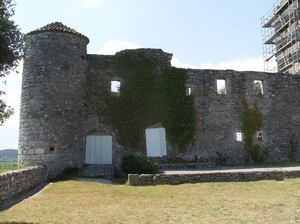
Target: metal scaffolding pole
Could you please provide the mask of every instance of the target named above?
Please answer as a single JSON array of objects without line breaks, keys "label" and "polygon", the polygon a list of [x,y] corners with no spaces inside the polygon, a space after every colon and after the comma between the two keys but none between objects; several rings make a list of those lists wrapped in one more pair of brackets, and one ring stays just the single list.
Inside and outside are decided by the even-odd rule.
[{"label": "metal scaffolding pole", "polygon": [[264,68],[266,72],[275,72],[296,74],[300,73],[300,53],[299,55],[300,49],[300,24],[300,13],[299,0],[278,0],[268,12],[261,18],[262,32],[263,48]]}]

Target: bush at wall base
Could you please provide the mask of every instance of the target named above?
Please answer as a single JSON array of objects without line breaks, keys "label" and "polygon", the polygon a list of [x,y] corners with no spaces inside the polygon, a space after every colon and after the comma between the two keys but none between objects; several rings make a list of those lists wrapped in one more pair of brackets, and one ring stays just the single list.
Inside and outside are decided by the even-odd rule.
[{"label": "bush at wall base", "polygon": [[78,172],[79,169],[76,167],[70,166],[68,166],[62,170],[58,176],[57,174],[57,177],[52,181],[63,181],[65,180],[76,179]]},{"label": "bush at wall base", "polygon": [[151,159],[145,156],[142,156],[127,152],[126,152],[122,155],[121,160],[120,167],[123,172],[127,174],[156,174],[158,171],[158,167],[156,162],[155,162]]}]

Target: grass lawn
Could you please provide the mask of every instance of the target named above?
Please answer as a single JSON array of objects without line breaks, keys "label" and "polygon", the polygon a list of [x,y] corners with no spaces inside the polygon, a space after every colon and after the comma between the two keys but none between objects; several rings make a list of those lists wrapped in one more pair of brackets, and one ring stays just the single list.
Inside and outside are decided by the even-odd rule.
[{"label": "grass lawn", "polygon": [[296,179],[286,179],[282,181],[269,181],[229,183],[209,183],[187,184],[172,186],[167,185],[140,187],[121,185],[110,185],[92,182],[76,181],[63,181],[50,184],[38,194],[0,213],[0,223],[72,223],[295,223],[300,222],[300,178]]}]

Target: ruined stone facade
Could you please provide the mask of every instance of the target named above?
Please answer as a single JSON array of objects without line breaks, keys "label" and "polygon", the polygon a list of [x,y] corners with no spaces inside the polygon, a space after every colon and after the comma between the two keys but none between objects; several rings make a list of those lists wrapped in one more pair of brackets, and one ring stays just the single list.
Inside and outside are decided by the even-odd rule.
[{"label": "ruined stone facade", "polygon": [[[125,50],[113,55],[88,55],[86,49],[89,39],[81,34],[59,23],[53,23],[26,35],[26,44],[23,74],[20,123],[19,150],[19,163],[28,163],[32,165],[45,164],[49,169],[49,177],[54,177],[64,168],[68,166],[82,167],[85,161],[85,140],[87,135],[96,132],[100,132],[112,136],[112,163],[118,171],[121,154],[126,150],[131,150],[119,142],[115,131],[99,112],[99,108],[103,109],[108,108],[109,97],[116,97],[111,91],[111,81],[125,82],[126,75],[120,76],[120,73],[128,74],[135,73],[140,66],[138,55],[143,54],[147,59],[156,61],[156,66],[151,68],[155,74],[161,74],[164,68],[171,67],[172,54],[166,53],[159,49],[147,49]],[[186,87],[195,97],[195,106],[197,118],[197,127],[194,139],[188,146],[185,153],[179,153],[167,142],[167,154],[180,157],[187,160],[216,161],[223,159],[229,164],[243,164],[245,156],[243,141],[237,141],[237,133],[241,133],[241,115],[243,108],[242,102],[244,98],[251,103],[257,102],[264,117],[262,131],[263,139],[254,141],[269,152],[268,160],[273,161],[287,160],[286,145],[291,135],[299,136],[300,120],[300,76],[285,74],[280,74],[257,72],[239,72],[231,70],[210,70],[188,69]],[[217,85],[217,79],[225,80],[226,94],[218,94]],[[254,80],[261,81],[263,88],[263,94],[257,94],[254,89]],[[120,61],[128,57],[128,62],[125,67],[120,66]],[[140,144],[140,153],[146,154],[145,144]],[[109,112],[114,115],[114,110]]]}]

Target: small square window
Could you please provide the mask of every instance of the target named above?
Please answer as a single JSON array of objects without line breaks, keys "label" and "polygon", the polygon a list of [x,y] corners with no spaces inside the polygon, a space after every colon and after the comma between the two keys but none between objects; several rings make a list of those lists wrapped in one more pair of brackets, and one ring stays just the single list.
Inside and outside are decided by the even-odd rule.
[{"label": "small square window", "polygon": [[116,93],[120,93],[120,88],[121,82],[119,81],[111,81],[111,92]]},{"label": "small square window", "polygon": [[236,141],[242,141],[243,140],[243,136],[241,132],[236,132]]},{"label": "small square window", "polygon": [[186,87],[186,96],[187,96],[191,95],[192,91],[191,87]]},{"label": "small square window", "polygon": [[260,80],[254,80],[254,90],[256,94],[263,94],[263,88],[262,81]]},{"label": "small square window", "polygon": [[259,131],[258,133],[257,131],[257,140],[263,140],[263,132]]},{"label": "small square window", "polygon": [[226,83],[225,79],[217,79],[217,93],[223,95],[227,94],[226,93]]}]

